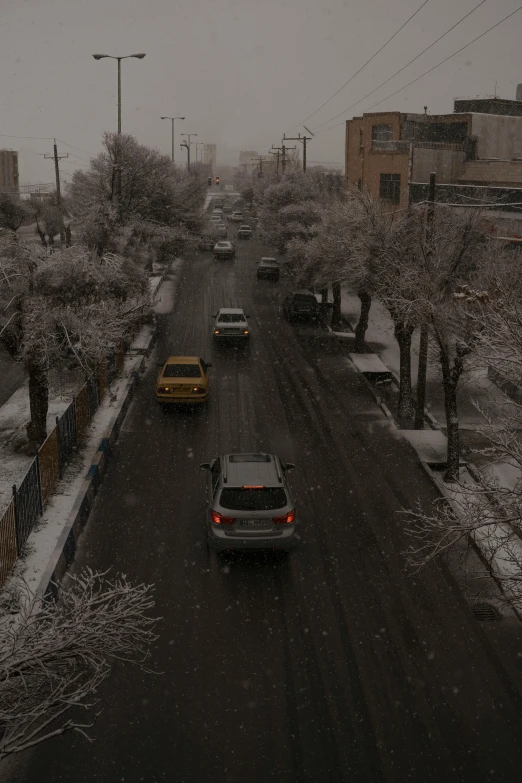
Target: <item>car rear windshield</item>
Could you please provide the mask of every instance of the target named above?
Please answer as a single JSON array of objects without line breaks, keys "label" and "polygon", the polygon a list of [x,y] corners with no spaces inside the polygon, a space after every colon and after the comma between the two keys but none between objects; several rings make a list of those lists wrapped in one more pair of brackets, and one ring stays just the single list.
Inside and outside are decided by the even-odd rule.
[{"label": "car rear windshield", "polygon": [[178,378],[201,378],[201,371],[199,365],[195,364],[167,364],[164,369],[163,373],[163,377]]},{"label": "car rear windshield", "polygon": [[240,323],[244,321],[243,315],[239,314],[221,314],[219,321],[221,323]]},{"label": "car rear windshield", "polygon": [[293,298],[294,302],[301,304],[316,304],[316,299],[312,294],[308,295],[309,294],[295,294]]},{"label": "car rear windshield", "polygon": [[281,487],[267,487],[252,489],[237,487],[233,488],[222,488],[219,502],[222,507],[229,510],[243,511],[264,510],[273,510],[282,508],[288,504],[285,490]]}]

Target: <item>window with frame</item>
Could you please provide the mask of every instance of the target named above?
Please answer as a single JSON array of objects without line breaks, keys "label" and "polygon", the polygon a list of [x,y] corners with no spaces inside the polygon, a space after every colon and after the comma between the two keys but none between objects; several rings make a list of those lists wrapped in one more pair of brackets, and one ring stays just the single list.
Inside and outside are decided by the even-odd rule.
[{"label": "window with frame", "polygon": [[401,178],[400,174],[384,174],[380,173],[380,198],[395,203],[400,203],[400,198]]},{"label": "window with frame", "polygon": [[379,141],[385,142],[392,141],[392,124],[377,124],[372,126],[372,142]]}]

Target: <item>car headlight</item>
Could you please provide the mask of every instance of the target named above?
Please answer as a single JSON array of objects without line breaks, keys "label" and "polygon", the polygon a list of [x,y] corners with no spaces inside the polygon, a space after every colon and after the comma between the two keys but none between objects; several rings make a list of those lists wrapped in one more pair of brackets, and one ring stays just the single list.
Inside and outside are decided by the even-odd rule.
[{"label": "car headlight", "polygon": [[220,330],[219,329],[215,329],[214,332],[214,334],[219,334],[220,332]]},{"label": "car headlight", "polygon": [[243,330],[243,334],[246,335],[250,334],[249,333],[249,331],[250,330],[247,329]]}]

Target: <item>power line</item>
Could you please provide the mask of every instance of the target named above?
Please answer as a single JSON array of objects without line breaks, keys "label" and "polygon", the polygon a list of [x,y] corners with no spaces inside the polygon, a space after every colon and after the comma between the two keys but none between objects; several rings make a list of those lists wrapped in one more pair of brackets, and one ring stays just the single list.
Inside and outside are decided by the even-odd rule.
[{"label": "power line", "polygon": [[0,137],[13,138],[27,139],[38,140],[53,140],[54,137],[40,137],[24,136],[5,134],[0,134]]},{"label": "power line", "polygon": [[[487,30],[459,49],[419,76],[389,95],[368,107],[365,111],[368,111],[378,105],[392,97],[421,79],[426,75],[430,73],[443,64],[457,55],[508,19],[521,10],[522,10],[522,6],[520,6]],[[316,132],[320,133],[328,131],[343,124],[346,121],[342,121],[324,129]]]},{"label": "power line", "polygon": [[62,140],[58,139],[57,139],[59,142],[69,147],[78,151],[80,151],[93,156],[95,153],[76,147]]},{"label": "power line", "polygon": [[290,132],[301,125],[316,114],[331,100],[349,84],[373,59],[390,43],[423,8],[430,0],[425,0],[422,4],[403,24],[367,61],[335,92],[317,109],[312,113],[306,117],[300,125],[293,126],[293,128],[285,133]]},{"label": "power line", "polygon": [[369,93],[359,100],[352,104],[346,109],[342,111],[338,114],[321,123],[315,127],[319,128],[336,119],[377,91],[419,58],[447,35],[484,4],[488,0],[481,0],[475,7],[441,35],[427,47],[405,65],[388,78]]}]

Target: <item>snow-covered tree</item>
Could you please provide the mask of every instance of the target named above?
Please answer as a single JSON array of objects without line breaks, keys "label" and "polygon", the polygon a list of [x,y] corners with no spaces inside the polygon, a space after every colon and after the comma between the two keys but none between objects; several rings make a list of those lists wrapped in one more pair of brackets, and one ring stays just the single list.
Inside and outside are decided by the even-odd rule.
[{"label": "snow-covered tree", "polygon": [[[435,558],[448,552],[470,537],[479,545],[490,572],[504,587],[508,597],[522,609],[522,550],[520,543],[522,536],[522,445],[519,434],[522,430],[522,404],[506,397],[506,404],[496,411],[495,418],[483,413],[485,423],[480,429],[489,444],[475,452],[481,456],[481,466],[473,470],[474,482],[459,478],[449,485],[450,501],[443,500],[428,514],[420,508],[407,514],[407,526],[412,542],[407,554],[410,562],[420,568]],[[474,363],[479,366],[490,366],[513,388],[522,388],[522,271],[519,255],[516,259],[493,240],[491,244],[495,251],[495,266],[484,287],[476,288],[466,284],[458,287],[454,294],[455,307],[463,311],[472,326],[474,341]],[[501,465],[509,481],[501,481],[497,466]]]},{"label": "snow-covered tree", "polygon": [[297,173],[288,175],[279,182],[268,186],[259,200],[260,236],[267,243],[275,247],[280,254],[284,254],[291,240],[297,238],[307,241],[315,234],[314,227],[319,223],[321,216],[321,207],[317,200],[320,192],[314,179],[307,178],[304,174]]},{"label": "snow-covered tree", "polygon": [[77,230],[83,241],[100,255],[106,252],[123,252],[129,232],[123,229],[129,225],[131,233],[133,221],[137,224],[135,236],[139,236],[144,222],[166,226],[177,233],[178,241],[202,230],[201,210],[204,202],[206,186],[202,177],[176,169],[169,158],[155,150],[140,144],[131,136],[106,133],[103,141],[104,151],[91,160],[90,170],[75,172],[68,193],[68,200]]},{"label": "snow-covered tree", "polygon": [[146,277],[143,270],[130,260],[117,255],[107,254],[99,258],[82,245],[66,248],[49,255],[42,250],[19,242],[17,237],[0,237],[0,339],[13,358],[23,362],[28,374],[31,421],[27,432],[33,448],[45,441],[48,403],[48,373],[52,368],[76,364],[89,375],[105,357],[110,346],[123,338],[136,318],[149,306]]},{"label": "snow-covered tree", "polygon": [[149,615],[154,606],[152,586],[143,584],[132,585],[124,575],[109,579],[106,573],[96,573],[88,569],[75,576],[69,576],[66,585],[62,585],[59,602],[39,599],[24,585],[17,596],[18,606],[17,613],[6,612],[0,613],[0,761],[15,753],[26,750],[52,738],[74,731],[88,738],[88,731],[94,724],[98,713],[91,714],[98,704],[97,694],[101,685],[107,680],[115,663],[131,664],[146,672],[152,646],[158,638],[155,630],[158,620]]},{"label": "snow-covered tree", "polygon": [[0,228],[16,232],[28,216],[28,211],[20,201],[14,199],[5,193],[0,193]]}]

